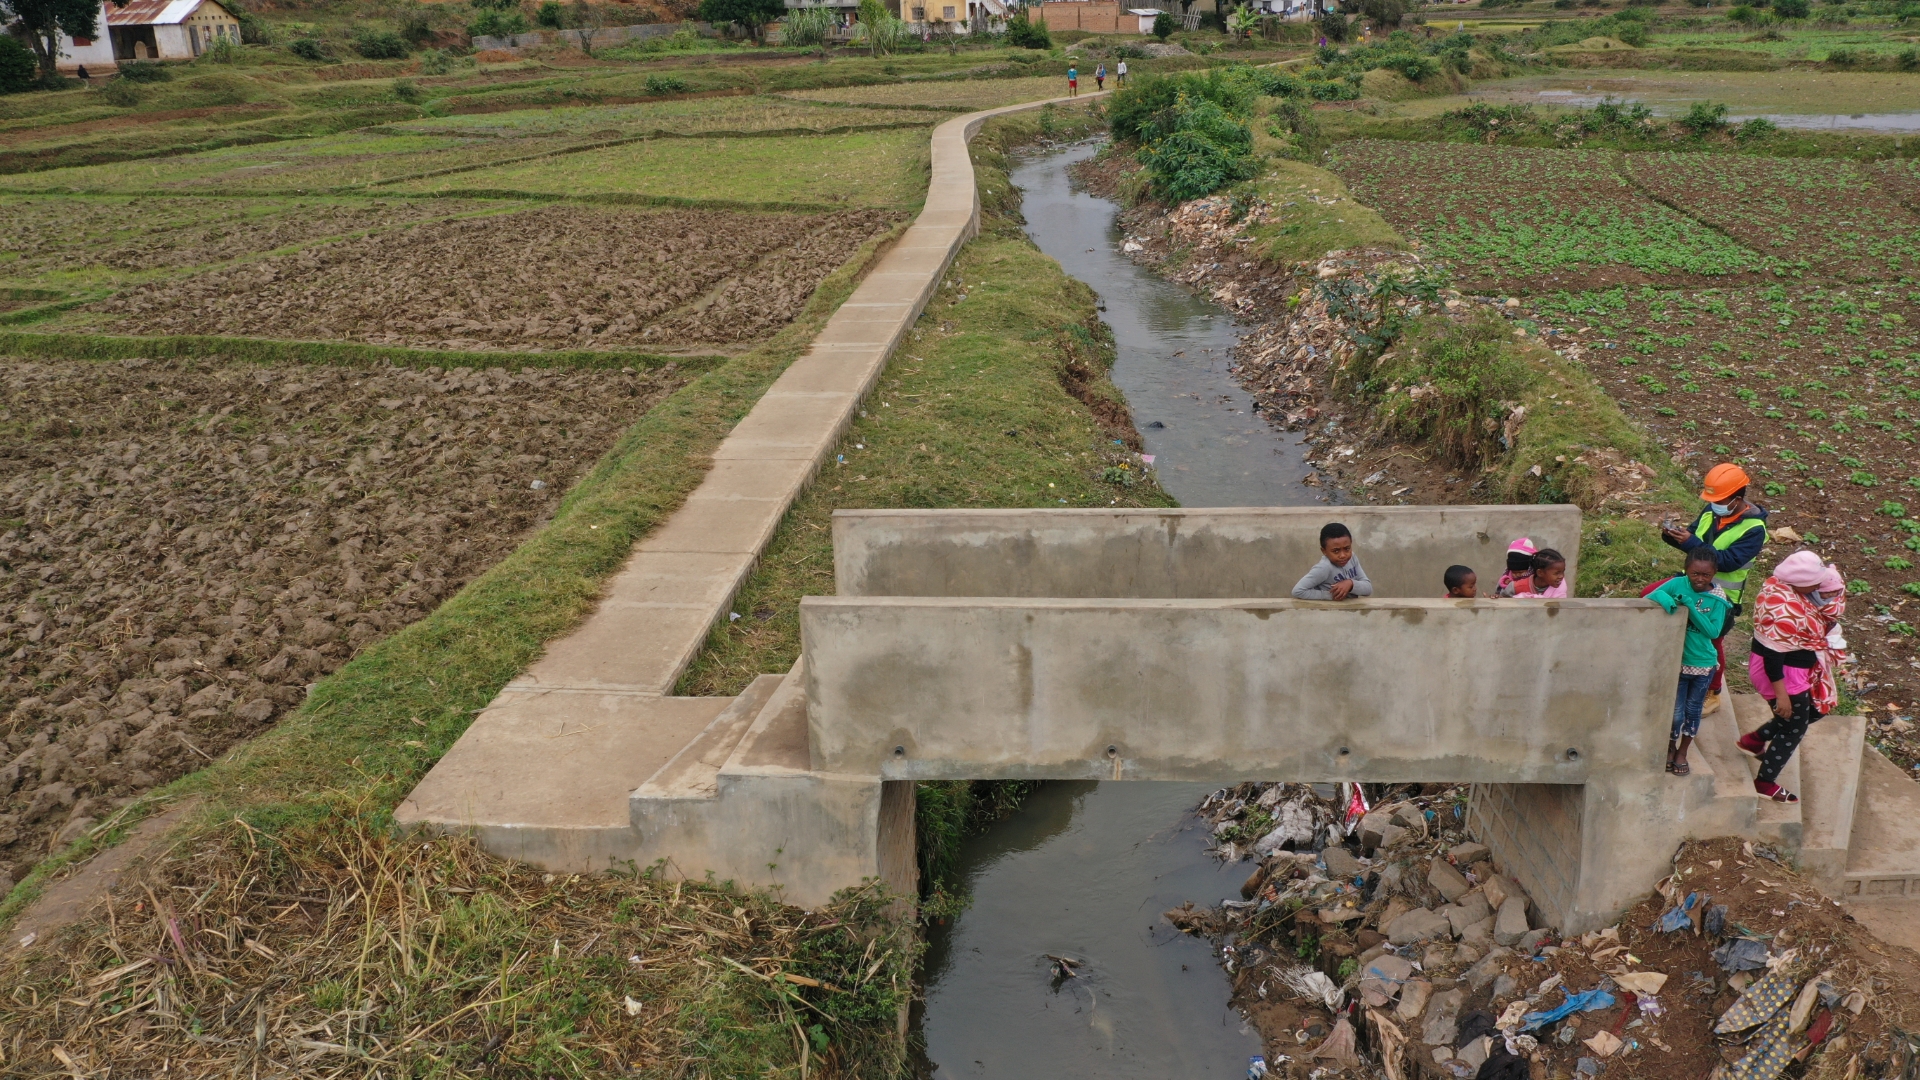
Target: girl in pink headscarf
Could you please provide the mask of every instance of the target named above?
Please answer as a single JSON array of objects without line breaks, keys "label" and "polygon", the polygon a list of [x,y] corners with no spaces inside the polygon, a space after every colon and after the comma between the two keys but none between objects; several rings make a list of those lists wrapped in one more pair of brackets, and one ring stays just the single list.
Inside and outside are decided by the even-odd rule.
[{"label": "girl in pink headscarf", "polygon": [[1772,705],[1774,716],[1767,724],[1738,740],[1742,749],[1759,757],[1762,765],[1755,783],[1757,792],[1779,802],[1798,802],[1798,795],[1779,786],[1776,780],[1811,725],[1832,711],[1838,702],[1834,673],[1846,645],[1838,633],[1838,623],[1845,610],[1845,583],[1837,569],[1822,562],[1816,553],[1801,549],[1781,561],[1759,591],[1754,607],[1755,628],[1748,674],[1754,686]]},{"label": "girl in pink headscarf", "polygon": [[1507,568],[1497,582],[1494,596],[1508,598],[1522,592],[1530,592],[1532,588],[1533,569],[1533,556],[1536,552],[1536,546],[1526,537],[1521,537],[1512,542],[1507,550]]}]

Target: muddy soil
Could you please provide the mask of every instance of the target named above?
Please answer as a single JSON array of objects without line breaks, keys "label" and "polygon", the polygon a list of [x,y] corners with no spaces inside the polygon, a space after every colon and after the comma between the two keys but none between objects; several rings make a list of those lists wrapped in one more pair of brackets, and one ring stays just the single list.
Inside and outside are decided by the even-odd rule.
[{"label": "muddy soil", "polygon": [[448,200],[394,200],[347,203],[273,199],[227,199],[148,197],[113,199],[23,197],[0,200],[9,227],[0,234],[0,264],[9,278],[63,271],[102,269],[132,272],[208,265],[332,237],[386,229],[483,209],[492,204]]},{"label": "muddy soil", "polygon": [[146,285],[84,309],[111,317],[99,321],[117,333],[222,335],[330,340],[457,349],[691,348],[742,343],[766,337],[792,318],[824,277],[851,257],[860,245],[891,228],[903,215],[875,210],[812,215],[548,206],[499,217],[445,221],[328,244],[178,281]]},{"label": "muddy soil", "polygon": [[676,372],[266,367],[204,361],[40,362],[0,362],[0,737],[0,876],[16,876],[133,796],[213,760],[302,701],[307,687],[370,643],[422,616],[509,551],[550,516],[563,494],[636,418],[686,379]]}]

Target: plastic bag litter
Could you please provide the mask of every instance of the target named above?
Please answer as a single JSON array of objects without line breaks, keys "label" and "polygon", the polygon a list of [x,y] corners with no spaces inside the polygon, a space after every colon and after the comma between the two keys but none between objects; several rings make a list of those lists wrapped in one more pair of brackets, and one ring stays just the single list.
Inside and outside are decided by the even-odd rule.
[{"label": "plastic bag litter", "polygon": [[1337,1022],[1331,1034],[1310,1056],[1315,1060],[1330,1060],[1340,1067],[1353,1067],[1361,1064],[1356,1049],[1356,1038],[1354,1030],[1348,1019],[1342,1016]]},{"label": "plastic bag litter", "polygon": [[1279,975],[1280,980],[1295,996],[1318,1000],[1331,1010],[1338,1010],[1344,1002],[1345,992],[1323,972],[1303,965],[1283,971]]},{"label": "plastic bag litter", "polygon": [[1311,844],[1317,834],[1320,822],[1316,807],[1307,796],[1302,796],[1287,802],[1272,813],[1276,826],[1254,844],[1254,851],[1263,857],[1271,855],[1290,842],[1299,849]]},{"label": "plastic bag litter", "polygon": [[1683,902],[1677,904],[1661,916],[1656,925],[1657,930],[1669,933],[1693,927],[1692,910],[1700,901],[1699,893],[1689,893]]},{"label": "plastic bag litter", "polygon": [[1590,1011],[1609,1007],[1616,1003],[1614,996],[1602,989],[1597,988],[1583,992],[1569,995],[1564,1003],[1550,1010],[1525,1015],[1522,1031],[1531,1031],[1556,1022],[1576,1012]]},{"label": "plastic bag litter", "polygon": [[1770,954],[1766,942],[1745,938],[1737,938],[1727,942],[1712,952],[1712,958],[1724,971],[1733,972],[1759,970],[1765,968]]},{"label": "plastic bag litter", "polygon": [[1602,1064],[1595,1058],[1584,1056],[1578,1059],[1575,1068],[1575,1077],[1591,1078],[1597,1076],[1603,1068]]},{"label": "plastic bag litter", "polygon": [[1728,905],[1713,905],[1708,909],[1704,921],[1704,929],[1707,934],[1716,938],[1724,935],[1729,914]]},{"label": "plastic bag litter", "polygon": [[1269,1074],[1269,1069],[1265,1057],[1258,1055],[1250,1056],[1246,1074],[1247,1080],[1264,1080]]}]

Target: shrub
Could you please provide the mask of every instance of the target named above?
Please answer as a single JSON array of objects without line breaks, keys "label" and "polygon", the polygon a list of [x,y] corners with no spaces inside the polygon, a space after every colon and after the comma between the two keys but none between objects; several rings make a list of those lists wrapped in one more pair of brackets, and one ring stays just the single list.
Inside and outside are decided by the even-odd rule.
[{"label": "shrub", "polygon": [[117,107],[128,108],[135,106],[140,102],[142,96],[135,84],[116,78],[107,82],[100,90],[101,97],[109,103]]},{"label": "shrub", "polygon": [[545,0],[538,8],[535,19],[536,25],[544,28],[557,30],[562,28],[564,8],[555,0]]},{"label": "shrub", "polygon": [[1008,21],[1006,36],[1009,44],[1016,47],[1040,50],[1050,49],[1052,41],[1044,24],[1032,22],[1026,10],[1022,8]]},{"label": "shrub", "polygon": [[1377,25],[1390,28],[1399,26],[1408,9],[1407,0],[1362,0],[1360,10],[1363,16]]},{"label": "shrub", "polygon": [[1341,15],[1334,12],[1328,12],[1323,14],[1319,20],[1320,33],[1330,42],[1337,43],[1345,42],[1348,36],[1349,22]]},{"label": "shrub", "polygon": [[1745,25],[1750,25],[1754,23],[1758,16],[1754,8],[1744,3],[1731,8],[1726,17],[1730,21]]},{"label": "shrub", "polygon": [[1810,13],[1810,5],[1808,0],[1773,0],[1772,9],[1777,16],[1783,19],[1806,19]]},{"label": "shrub", "polygon": [[836,18],[830,9],[820,7],[793,10],[783,22],[782,44],[793,47],[806,48],[823,46],[828,40],[835,26]]},{"label": "shrub", "polygon": [[287,47],[289,52],[298,57],[312,61],[323,61],[328,59],[328,53],[320,40],[311,36],[294,40]]},{"label": "shrub", "polygon": [[1440,337],[1426,341],[1418,351],[1390,352],[1378,360],[1363,389],[1379,397],[1378,415],[1384,427],[1398,437],[1438,447],[1449,460],[1459,465],[1476,465],[1500,455],[1502,424],[1513,402],[1519,399],[1538,376],[1510,346],[1513,332],[1504,320],[1491,317],[1448,327]]},{"label": "shrub", "polygon": [[691,86],[677,76],[669,75],[649,75],[644,82],[644,90],[651,95],[664,95],[677,94],[689,92]]},{"label": "shrub", "polygon": [[1257,167],[1251,155],[1252,135],[1246,124],[1214,101],[1181,95],[1174,106],[1155,117],[1150,129],[1165,132],[1146,144],[1139,155],[1150,177],[1154,191],[1163,199],[1176,204],[1204,196],[1255,174]]},{"label": "shrub", "polygon": [[1727,126],[1728,106],[1723,103],[1694,102],[1686,113],[1678,122],[1697,136],[1704,136],[1720,130]]},{"label": "shrub", "polygon": [[1106,118],[1116,139],[1151,143],[1178,131],[1183,115],[1200,101],[1219,106],[1223,115],[1244,116],[1250,113],[1257,89],[1243,73],[1248,69],[1212,69],[1203,74],[1145,75],[1115,93],[1108,101]]},{"label": "shrub", "polygon": [[419,87],[410,79],[395,79],[392,85],[392,92],[396,100],[406,103],[413,104],[418,103],[422,97]]},{"label": "shrub", "polygon": [[240,24],[240,39],[243,44],[264,45],[271,45],[275,43],[275,35],[272,25],[256,15],[234,5],[229,9]]},{"label": "shrub", "polygon": [[1896,61],[1899,68],[1906,71],[1912,71],[1920,68],[1920,51],[1913,48],[1907,48],[1898,54]]},{"label": "shrub", "polygon": [[1166,42],[1178,27],[1174,16],[1170,13],[1163,11],[1156,15],[1150,32],[1161,42]]},{"label": "shrub", "polygon": [[1778,129],[1774,123],[1764,117],[1754,117],[1745,121],[1736,128],[1733,134],[1736,139],[1743,142],[1775,133]]},{"label": "shrub", "polygon": [[410,54],[411,48],[406,39],[392,31],[363,28],[356,34],[353,47],[358,54],[367,59],[403,59]]},{"label": "shrub", "polygon": [[518,11],[505,11],[489,8],[484,10],[467,26],[470,36],[508,37],[527,32],[530,27],[524,15]]},{"label": "shrub", "polygon": [[1836,48],[1829,51],[1826,60],[1829,64],[1840,67],[1851,67],[1857,62],[1858,56],[1854,50],[1846,48]]},{"label": "shrub", "polygon": [[419,54],[419,69],[422,74],[431,76],[448,74],[454,66],[452,57],[444,51],[436,49],[428,49]]},{"label": "shrub", "polygon": [[167,81],[172,77],[168,66],[155,61],[135,61],[121,62],[118,69],[118,78],[129,82],[142,83]]}]

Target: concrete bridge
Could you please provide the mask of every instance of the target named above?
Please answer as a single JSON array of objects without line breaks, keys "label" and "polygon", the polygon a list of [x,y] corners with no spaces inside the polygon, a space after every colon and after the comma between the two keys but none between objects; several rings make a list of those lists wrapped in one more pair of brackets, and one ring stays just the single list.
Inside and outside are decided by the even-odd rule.
[{"label": "concrete bridge", "polygon": [[[657,698],[656,716],[710,716],[663,764],[625,763],[588,737],[502,735],[522,703],[510,689],[402,808],[403,822],[477,831],[492,850],[554,869],[596,869],[615,859],[777,890],[806,906],[876,875],[905,890],[914,884],[913,782],[934,779],[1471,781],[1469,828],[1528,890],[1548,920],[1568,932],[1608,924],[1663,874],[1683,837],[1734,834],[1772,838],[1844,872],[1861,756],[1857,718],[1822,725],[1804,757],[1854,761],[1853,775],[1800,779],[1809,815],[1845,816],[1807,834],[1798,811],[1755,798],[1730,709],[1708,725],[1692,777],[1671,778],[1662,769],[1684,618],[1637,599],[1541,601],[1438,600],[1440,570],[1460,562],[1494,576],[1514,535],[1578,556],[1580,515],[1573,507],[839,512],[834,525],[837,595],[802,600],[803,658],[789,674],[762,676],[736,699]],[[1332,512],[1347,523],[1377,589],[1374,598],[1333,604],[1279,599],[1317,555],[1317,530]],[[512,767],[535,781],[501,788],[498,775]],[[550,812],[591,803],[625,811]],[[591,731],[592,711],[576,714],[575,732]]]}]

